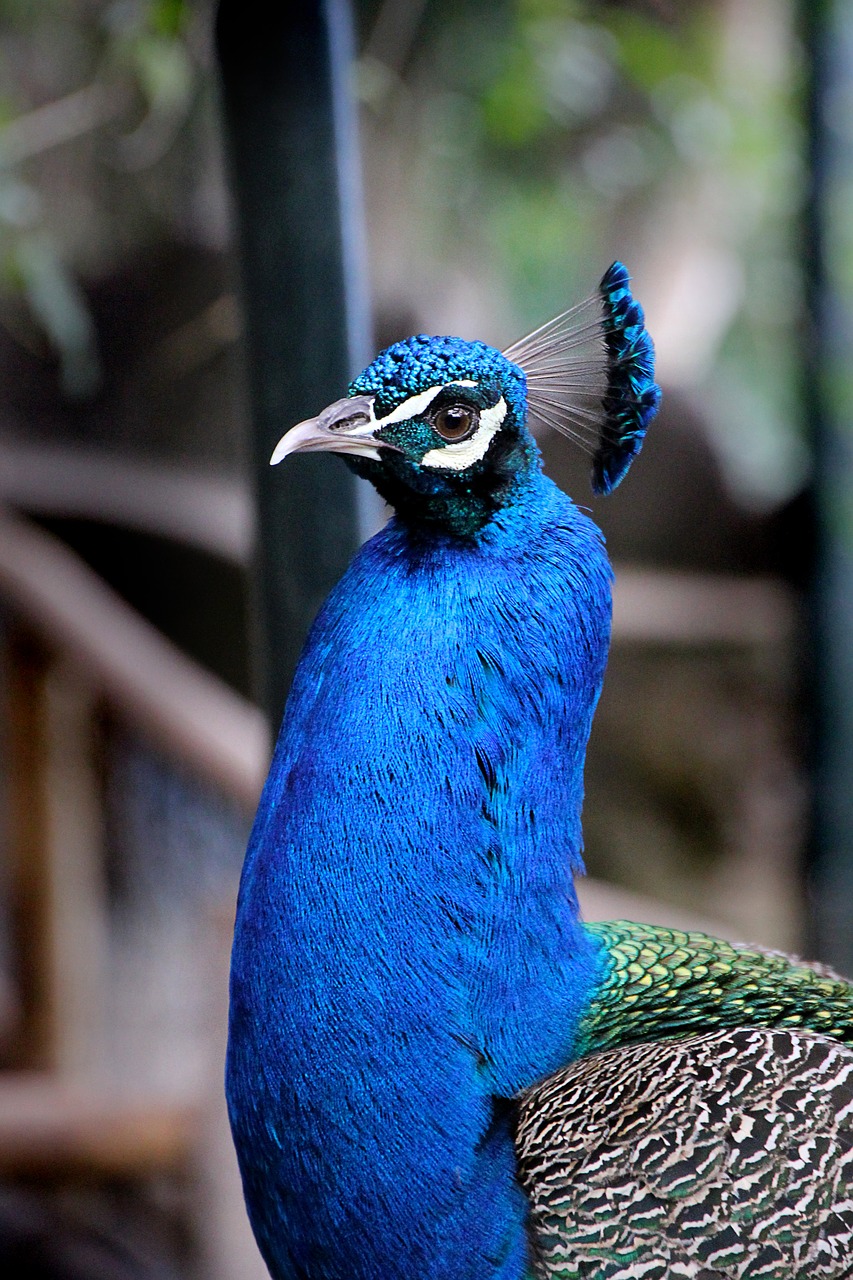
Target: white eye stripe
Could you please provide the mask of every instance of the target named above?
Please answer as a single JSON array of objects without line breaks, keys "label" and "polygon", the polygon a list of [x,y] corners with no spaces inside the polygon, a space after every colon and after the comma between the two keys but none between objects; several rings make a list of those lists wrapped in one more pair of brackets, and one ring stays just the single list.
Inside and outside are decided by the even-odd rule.
[{"label": "white eye stripe", "polygon": [[371,429],[375,431],[398,422],[418,416],[426,410],[439,393],[449,387],[474,387],[478,385],[476,381],[459,379],[445,384],[439,384],[429,388],[407,399],[393,409],[386,417],[376,420],[371,425]]},{"label": "white eye stripe", "polygon": [[480,421],[478,429],[469,439],[428,451],[421,460],[422,466],[455,470],[463,470],[482,458],[503,422],[507,412],[507,403],[501,396],[495,405],[480,411]]}]

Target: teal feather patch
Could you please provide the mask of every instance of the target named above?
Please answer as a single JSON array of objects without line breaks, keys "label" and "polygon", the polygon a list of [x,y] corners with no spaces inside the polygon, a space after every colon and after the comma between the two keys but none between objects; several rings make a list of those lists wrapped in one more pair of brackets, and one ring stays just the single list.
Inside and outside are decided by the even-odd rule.
[{"label": "teal feather patch", "polygon": [[575,1052],[579,1056],[631,1043],[683,1036],[726,1027],[785,1027],[809,1029],[848,1043],[853,1042],[853,985],[825,967],[804,963],[781,953],[736,945],[703,934],[617,920],[587,925],[588,931],[602,944],[608,973],[590,1005],[580,1027]]}]

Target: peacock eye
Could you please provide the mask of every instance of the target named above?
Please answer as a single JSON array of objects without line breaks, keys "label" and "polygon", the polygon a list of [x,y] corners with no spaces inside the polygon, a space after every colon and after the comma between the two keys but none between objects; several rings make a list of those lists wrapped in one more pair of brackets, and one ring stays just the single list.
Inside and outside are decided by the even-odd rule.
[{"label": "peacock eye", "polygon": [[431,424],[440,436],[448,442],[457,442],[466,440],[474,434],[479,424],[479,412],[470,406],[462,404],[450,404],[439,409],[431,416]]}]

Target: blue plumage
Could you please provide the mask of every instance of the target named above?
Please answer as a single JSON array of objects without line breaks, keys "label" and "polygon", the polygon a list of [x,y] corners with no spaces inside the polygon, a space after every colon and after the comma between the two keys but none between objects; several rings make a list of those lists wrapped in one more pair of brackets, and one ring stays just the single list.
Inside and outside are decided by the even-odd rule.
[{"label": "blue plumage", "polygon": [[421,334],[396,343],[383,351],[351,382],[351,393],[375,395],[375,416],[380,417],[406,398],[431,385],[442,385],[454,379],[469,379],[475,370],[479,384],[488,383],[501,387],[511,400],[516,414],[524,415],[525,379],[521,370],[510,363],[502,353],[482,342],[469,342],[451,336],[437,337]]},{"label": "blue plumage", "polygon": [[654,381],[654,349],[651,337],[646,329],[642,306],[630,295],[628,271],[620,262],[614,262],[602,278],[599,289],[604,306],[603,333],[608,355],[606,391],[602,401],[605,417],[600,441],[593,460],[593,488],[596,493],[608,494],[618,485],[641,447],[648,426],[660,404],[661,393]]},{"label": "blue plumage", "polygon": [[604,672],[609,638],[611,573],[599,531],[542,473],[539,451],[526,425],[526,377],[520,366],[484,344],[420,336],[391,347],[355,380],[346,398],[287,434],[275,455],[326,447],[341,453],[395,505],[396,515],[360,552],[319,613],[299,664],[248,850],[239,897],[233,956],[226,1092],[249,1213],[263,1254],[275,1280],[521,1280],[528,1268],[527,1207],[516,1177],[511,1100],[518,1092],[572,1059],[576,1031],[605,970],[599,941],[580,926],[571,873],[580,870],[584,752]]}]

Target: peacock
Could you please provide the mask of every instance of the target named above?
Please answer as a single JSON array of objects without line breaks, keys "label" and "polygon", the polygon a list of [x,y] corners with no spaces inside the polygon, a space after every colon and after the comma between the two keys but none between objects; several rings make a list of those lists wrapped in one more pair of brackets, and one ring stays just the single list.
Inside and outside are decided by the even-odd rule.
[{"label": "peacock", "polygon": [[531,423],[548,425],[576,439],[592,456],[592,488],[606,495],[624,478],[659,404],[652,343],[624,266],[614,262],[589,300],[502,352],[477,340],[419,335],[389,346],[354,380],[343,398],[283,435],[271,462],[301,451],[333,451],[376,487],[395,514],[361,549],[317,616],[298,665],[248,848],[239,893],[233,951],[226,1092],[248,1213],[262,1255],[275,1280],[555,1280],[819,1278],[853,1276],[853,987],[829,969],[765,950],[646,924],[582,922],[572,877],[582,872],[582,766],[609,649],[611,574],[601,534],[591,519],[545,476]]}]

